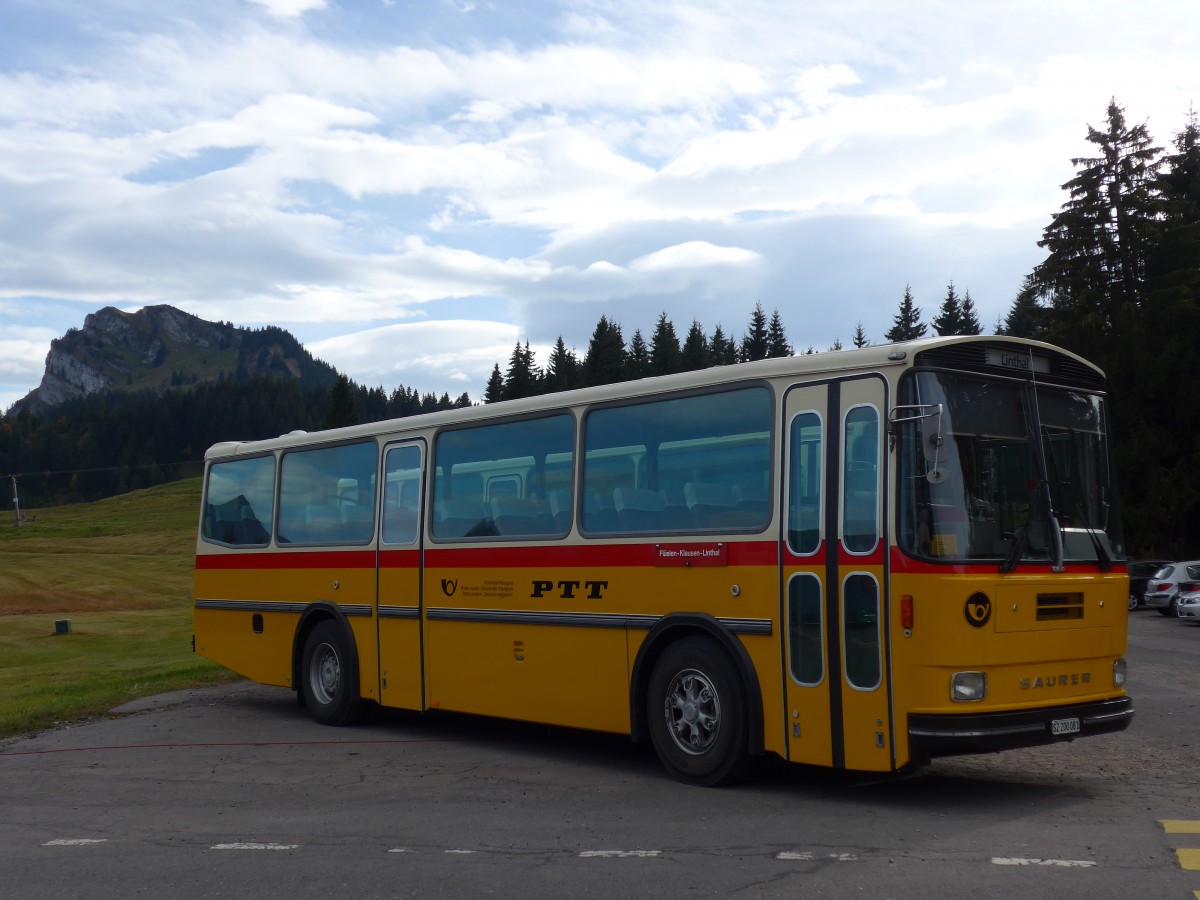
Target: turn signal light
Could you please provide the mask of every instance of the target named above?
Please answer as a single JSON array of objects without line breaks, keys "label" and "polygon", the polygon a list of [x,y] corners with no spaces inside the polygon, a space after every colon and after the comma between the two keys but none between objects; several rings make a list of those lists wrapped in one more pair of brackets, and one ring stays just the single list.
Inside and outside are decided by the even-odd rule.
[{"label": "turn signal light", "polygon": [[900,602],[900,622],[903,629],[907,630],[911,630],[914,624],[913,599],[912,595],[902,595]]}]

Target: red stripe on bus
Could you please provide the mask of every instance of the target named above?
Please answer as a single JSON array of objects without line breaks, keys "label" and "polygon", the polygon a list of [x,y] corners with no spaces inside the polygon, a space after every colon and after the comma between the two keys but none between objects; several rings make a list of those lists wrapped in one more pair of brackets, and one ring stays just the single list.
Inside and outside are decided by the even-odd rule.
[{"label": "red stripe on bus", "polygon": [[[653,543],[628,544],[431,548],[425,549],[425,566],[441,568],[502,568],[636,566],[654,566],[658,559],[657,544]],[[237,552],[196,556],[195,567],[201,570],[304,569],[311,568],[375,568],[377,556],[373,550],[338,551],[324,550],[305,552]],[[730,566],[775,566],[779,564],[778,544],[773,541],[725,542]],[[409,568],[418,566],[417,550],[380,550],[378,564],[383,568]],[[702,547],[716,545],[718,541],[682,542],[675,540],[670,545]]]}]

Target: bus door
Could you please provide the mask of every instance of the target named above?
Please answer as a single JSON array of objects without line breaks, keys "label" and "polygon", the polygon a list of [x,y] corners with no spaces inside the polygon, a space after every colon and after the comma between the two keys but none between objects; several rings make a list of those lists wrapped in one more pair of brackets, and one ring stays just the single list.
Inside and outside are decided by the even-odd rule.
[{"label": "bus door", "polygon": [[877,377],[856,377],[791,388],[786,394],[784,430],[786,446],[785,513],[783,520],[783,629],[788,759],[796,762],[870,771],[894,769],[888,655],[885,563],[886,453],[885,437],[886,381]]},{"label": "bus door", "polygon": [[379,696],[382,706],[423,709],[421,609],[421,568],[422,546],[424,442],[414,441],[387,445],[384,454],[381,522],[376,619],[378,628]]}]

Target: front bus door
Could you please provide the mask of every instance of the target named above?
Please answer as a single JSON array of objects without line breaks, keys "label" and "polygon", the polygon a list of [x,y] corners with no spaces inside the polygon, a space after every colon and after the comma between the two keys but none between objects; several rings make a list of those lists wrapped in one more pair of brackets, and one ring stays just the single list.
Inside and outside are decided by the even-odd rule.
[{"label": "front bus door", "polygon": [[382,705],[412,709],[423,709],[421,613],[421,568],[424,443],[415,441],[387,445],[384,456],[377,604],[379,667],[379,698]]},{"label": "front bus door", "polygon": [[784,430],[786,443],[785,504],[783,543],[783,620],[788,756],[790,761],[866,771],[889,771],[894,768],[887,635],[886,548],[886,381],[873,375],[794,387],[786,394]]}]

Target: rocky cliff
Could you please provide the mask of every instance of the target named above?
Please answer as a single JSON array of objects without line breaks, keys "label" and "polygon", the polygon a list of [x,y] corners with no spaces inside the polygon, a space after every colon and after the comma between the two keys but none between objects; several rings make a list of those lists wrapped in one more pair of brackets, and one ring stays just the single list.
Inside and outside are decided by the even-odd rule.
[{"label": "rocky cliff", "polygon": [[68,401],[104,391],[162,391],[169,388],[228,379],[240,380],[263,375],[300,379],[304,387],[332,384],[338,374],[332,367],[313,358],[290,333],[280,328],[242,329],[227,323],[211,323],[165,304],[127,313],[109,306],[86,317],[83,327],[52,341],[41,385],[12,407],[12,415],[24,408],[43,414]]}]

